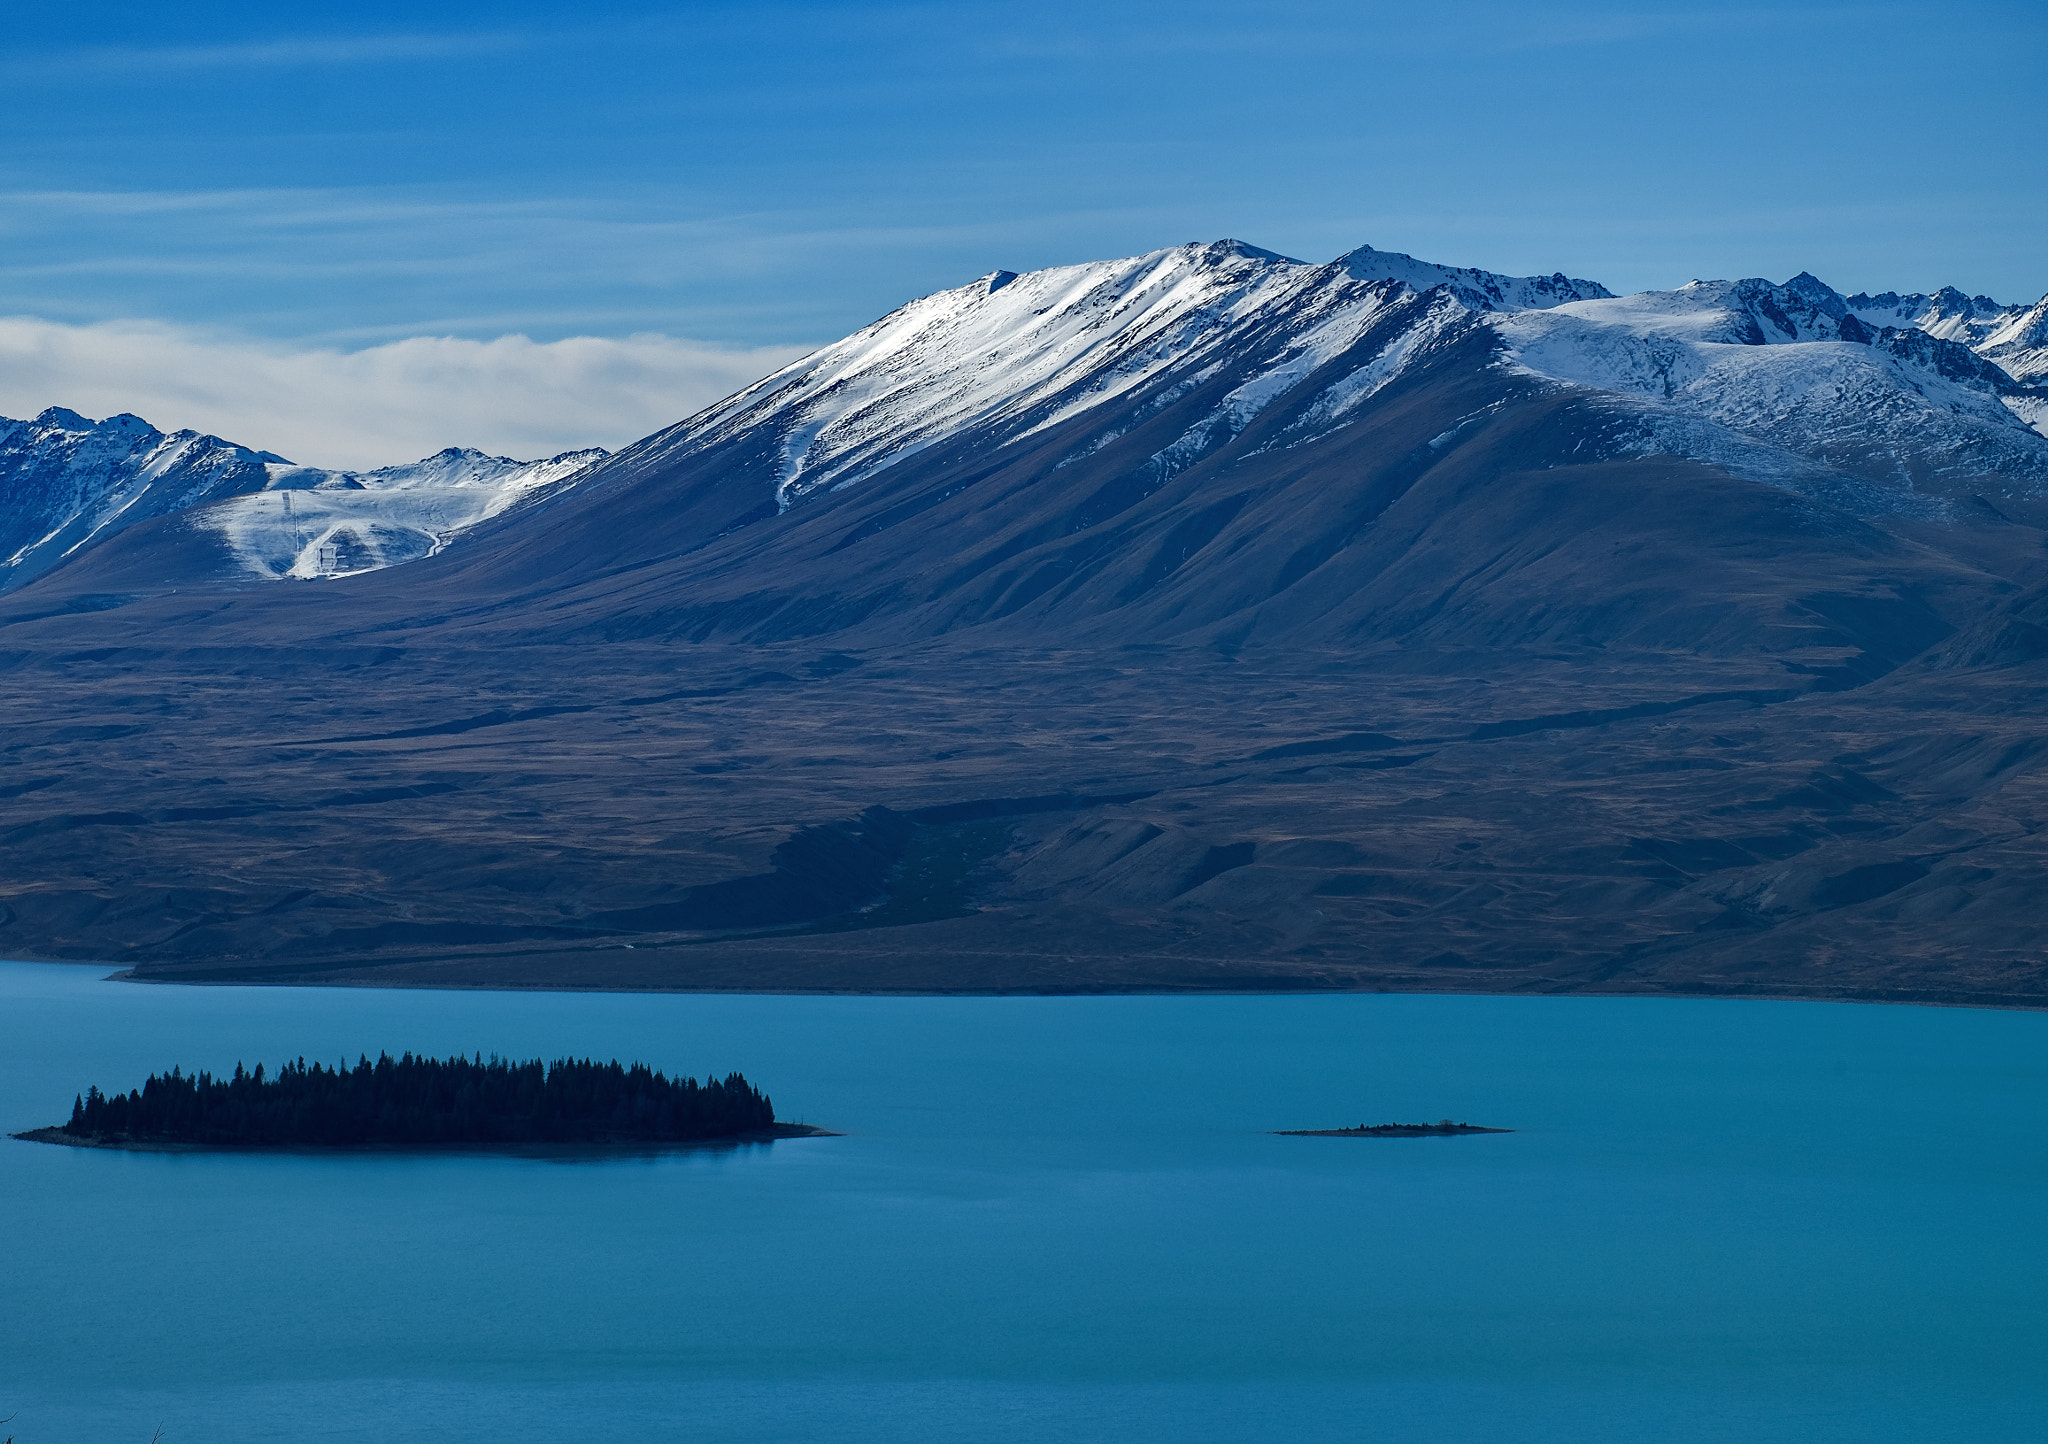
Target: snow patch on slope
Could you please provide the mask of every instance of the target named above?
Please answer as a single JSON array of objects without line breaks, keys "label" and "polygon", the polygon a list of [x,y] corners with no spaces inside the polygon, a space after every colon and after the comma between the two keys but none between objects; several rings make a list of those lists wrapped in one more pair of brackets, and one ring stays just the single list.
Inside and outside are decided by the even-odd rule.
[{"label": "snow patch on slope", "polygon": [[[1217,336],[1234,322],[1282,298],[1315,269],[1234,243],[1176,248],[1129,259],[1038,271],[995,283],[1002,274],[919,299],[844,341],[831,345],[702,415],[692,429],[692,441],[709,442],[770,421],[783,429],[783,460],[775,496],[781,508],[822,487],[851,484],[971,425],[1000,427],[1012,439],[1128,393]],[[1048,403],[1071,392],[1065,403],[1047,414]]]},{"label": "snow patch on slope", "polygon": [[1391,383],[1420,354],[1466,320],[1469,311],[1447,293],[1427,308],[1424,313],[1363,365],[1344,375],[1319,393],[1273,445],[1292,446],[1313,440],[1340,426],[1357,407]]},{"label": "snow patch on slope", "polygon": [[296,466],[283,458],[189,431],[167,435],[126,413],[100,422],[54,407],[31,421],[0,421],[0,589],[17,586],[136,522],[173,513],[187,514],[195,526],[221,536],[247,576],[271,579],[336,574],[382,567],[433,553],[456,534],[544,492],[572,484],[584,468],[607,453],[594,449],[526,463],[453,448],[413,464],[357,473]]},{"label": "snow patch on slope", "polygon": [[[1156,475],[1162,478],[1177,472],[1208,452],[1236,437],[1272,404],[1356,345],[1389,305],[1407,293],[1381,285],[1360,293],[1349,303],[1330,310],[1295,337],[1250,378],[1228,393],[1211,413],[1150,459]],[[1416,335],[1410,329],[1365,366],[1348,374],[1346,381],[1370,373],[1381,376],[1380,386],[1393,376]],[[1462,316],[1465,310],[1445,296],[1438,309]],[[1198,385],[1207,375],[1200,373],[1190,381]]]},{"label": "snow patch on slope", "polygon": [[2004,397],[2004,404],[2025,424],[2048,439],[2048,389],[2042,389],[2031,395],[2017,395]]},{"label": "snow patch on slope", "polygon": [[358,473],[272,464],[267,489],[210,506],[194,514],[194,522],[217,532],[250,575],[270,580],[301,579],[352,574],[415,560],[442,550],[455,535],[541,493],[574,484],[576,475],[608,453],[596,448],[537,461],[518,461],[454,447],[415,463]]},{"label": "snow patch on slope", "polygon": [[[1755,281],[1695,283],[1685,288],[1488,318],[1507,343],[1507,364],[1525,374],[1624,396],[1642,407],[1703,423],[1767,449],[1866,480],[1881,480],[1905,495],[1918,482],[1985,472],[2048,482],[2048,446],[2008,404],[2011,380],[1958,345],[1915,331],[1869,331],[1833,293],[1804,276],[1782,288]],[[1665,425],[1647,430],[1665,444],[1678,436],[1703,436],[1695,427]]]},{"label": "snow patch on slope", "polygon": [[2011,314],[1974,347],[1978,354],[1997,364],[2016,380],[2038,386],[2048,385],[2048,295],[2030,308],[2011,307]]}]

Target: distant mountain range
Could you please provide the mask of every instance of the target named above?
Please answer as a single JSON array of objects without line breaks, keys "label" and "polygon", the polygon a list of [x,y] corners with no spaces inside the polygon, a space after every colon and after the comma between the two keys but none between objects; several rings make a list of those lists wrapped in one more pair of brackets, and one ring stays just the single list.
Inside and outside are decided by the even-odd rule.
[{"label": "distant mountain range", "polygon": [[[2048,296],[2029,308],[1957,292],[1843,296],[1806,273],[1780,285],[1752,278],[1621,297],[1583,278],[1505,276],[1362,247],[1325,266],[1308,266],[1232,241],[1020,276],[1004,272],[922,299],[651,441],[672,458],[740,436],[781,450],[774,500],[781,509],[821,486],[841,487],[956,436],[1001,446],[1084,413],[1104,420],[1096,446],[1127,429],[1118,399],[1210,365],[1243,373],[1229,395],[1150,462],[1163,475],[1217,449],[1278,402],[1300,410],[1278,446],[1294,447],[1347,425],[1362,401],[1438,351],[1484,334],[1491,365],[1607,396],[1629,417],[1638,454],[1678,454],[1796,489],[1859,492],[1859,508],[1925,508],[1950,478],[2048,479]],[[370,570],[431,555],[478,521],[588,479],[602,449],[524,462],[454,448],[414,464],[358,473],[309,468],[191,431],[165,436],[131,415],[95,422],[55,408],[26,423],[0,420],[0,589],[15,587],[136,523],[178,512],[217,546],[187,561],[186,581],[304,579]],[[1314,375],[1316,396],[1295,394]]]},{"label": "distant mountain range", "polygon": [[2026,308],[1954,292],[1843,296],[1813,277],[1710,282],[1622,297],[1581,278],[1501,276],[1364,248],[1319,266],[1227,241],[1021,275],[1000,271],[921,299],[620,453],[522,464],[457,452],[379,474],[309,473],[223,442],[49,412],[5,442],[14,589],[0,604],[0,649],[23,684],[0,708],[0,950],[126,960],[153,976],[731,988],[1333,987],[1706,992],[2048,1002],[2048,723],[2048,300]]},{"label": "distant mountain range", "polygon": [[49,408],[30,421],[0,420],[0,591],[11,590],[143,521],[179,514],[183,536],[211,543],[203,576],[219,582],[316,578],[370,570],[431,555],[468,526],[565,484],[607,453],[598,448],[525,463],[454,447],[419,462],[357,473],[298,466],[277,455],[186,430],[166,435],[136,416],[123,414],[96,422],[62,408]]}]

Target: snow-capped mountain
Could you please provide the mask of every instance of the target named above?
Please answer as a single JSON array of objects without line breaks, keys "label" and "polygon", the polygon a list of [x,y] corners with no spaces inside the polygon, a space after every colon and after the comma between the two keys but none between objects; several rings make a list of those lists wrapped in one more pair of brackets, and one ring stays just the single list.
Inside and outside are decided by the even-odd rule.
[{"label": "snow-capped mountain", "polygon": [[[1419,349],[1468,324],[1475,311],[1608,295],[1597,283],[1554,277],[1511,277],[1438,266],[1364,248],[1327,265],[1309,265],[1231,240],[1025,274],[997,271],[970,284],[921,298],[840,342],[829,345],[651,441],[638,462],[696,452],[769,428],[775,432],[774,498],[782,509],[814,490],[844,488],[968,429],[1000,446],[1144,391],[1170,372],[1185,390],[1229,371],[1244,377],[1209,417],[1158,458],[1167,471],[1236,435],[1273,402],[1370,337],[1379,342],[1321,395],[1321,419],[1340,417],[1400,371]],[[1147,400],[1148,415],[1179,395],[1170,389]],[[1112,427],[1097,445],[1123,433]]]},{"label": "snow-capped mountain", "polygon": [[1867,504],[1912,506],[1915,488],[2000,477],[2032,484],[2048,483],[2048,437],[2032,428],[2027,388],[1965,344],[1913,327],[1872,327],[1848,300],[1804,273],[1779,287],[1760,280],[1693,283],[1677,290],[1582,302],[1500,317],[1492,323],[1507,342],[1509,363],[1530,374],[1622,398],[1641,421],[1640,449],[1693,456],[1760,479],[1811,484],[1832,477],[1880,488],[1865,494]]},{"label": "snow-capped mountain", "polygon": [[1975,347],[1978,353],[2030,388],[2030,394],[2007,396],[2005,404],[2036,430],[2048,435],[2048,296],[2028,309],[2011,308],[2010,316]]},{"label": "snow-capped mountain", "polygon": [[[131,416],[96,423],[56,410],[0,432],[0,487],[8,500],[9,586],[140,520],[180,512],[182,534],[204,534],[235,580],[305,578],[368,571],[435,554],[456,534],[522,504],[621,479],[647,485],[647,515],[616,536],[578,541],[593,554],[680,527],[678,544],[699,545],[694,496],[717,494],[703,514],[713,538],[916,463],[921,473],[971,457],[1038,455],[1045,472],[1130,465],[1114,493],[1142,498],[1195,465],[1284,456],[1354,431],[1414,376],[1460,373],[1489,398],[1472,416],[1534,393],[1582,398],[1597,422],[1571,456],[1680,456],[1846,505],[1858,513],[1942,514],[1954,495],[2048,489],[2048,376],[2048,300],[2026,309],[1956,292],[1843,296],[1814,276],[1694,282],[1677,290],[1617,296],[1597,282],[1565,276],[1507,276],[1365,247],[1316,265],[1229,240],[1017,275],[1003,270],[919,299],[623,453],[579,452],[530,463],[455,450],[409,465],[360,474],[307,468],[190,432],[167,438]],[[1069,524],[1085,528],[1101,509],[1091,500]]]},{"label": "snow-capped mountain", "polygon": [[1978,353],[1997,364],[2015,379],[2039,385],[2048,384],[2048,295],[2028,309],[2010,308],[2006,319],[1974,346]]},{"label": "snow-capped mountain", "polygon": [[284,459],[187,430],[166,435],[136,416],[122,414],[96,422],[63,408],[50,408],[28,422],[0,418],[0,590],[19,586],[71,556],[134,523],[268,486],[269,468]]},{"label": "snow-capped mountain", "polygon": [[740,448],[778,511],[814,493],[850,488],[925,451],[971,438],[980,449],[1013,445],[1090,415],[1105,419],[1081,453],[1110,444],[1151,415],[1225,376],[1232,383],[1204,413],[1147,462],[1156,479],[1220,451],[1268,411],[1288,419],[1264,448],[1298,446],[1358,419],[1364,402],[1420,361],[1477,336],[1485,338],[1495,367],[1601,398],[1618,422],[1607,439],[1617,455],[1680,454],[1780,485],[1857,497],[1859,510],[1941,508],[1919,492],[1995,478],[2029,487],[2048,484],[2048,435],[2037,429],[2042,399],[1991,358],[1995,352],[2025,369],[2048,326],[2048,310],[2023,311],[1947,290],[1931,296],[1844,297],[1815,277],[1696,282],[1677,290],[1616,297],[1598,283],[1564,277],[1506,277],[1363,247],[1325,265],[1304,264],[1233,240],[1021,275],[1001,271],[918,300],[622,455],[620,465],[643,470]]},{"label": "snow-capped mountain", "polygon": [[1418,292],[1442,285],[1467,308],[1485,311],[1540,309],[1570,301],[1611,297],[1612,293],[1598,282],[1566,277],[1562,272],[1546,277],[1510,277],[1473,268],[1456,268],[1420,260],[1403,253],[1377,251],[1368,244],[1340,257],[1333,264],[1344,267],[1348,274],[1359,280],[1395,280]]},{"label": "snow-capped mountain", "polygon": [[418,462],[357,473],[271,463],[266,488],[195,511],[191,522],[219,534],[250,576],[267,579],[306,578],[351,574],[412,561],[441,549],[455,534],[573,480],[577,474],[609,453],[601,449],[580,450],[533,462],[491,456],[476,450],[451,448]]},{"label": "snow-capped mountain", "polygon": [[216,536],[227,546],[231,579],[303,578],[373,569],[428,555],[464,529],[564,483],[607,453],[589,449],[539,461],[517,461],[454,448],[416,463],[359,473],[296,466],[284,458],[188,430],[168,435],[127,413],[97,421],[53,407],[30,421],[0,420],[0,591],[11,590],[142,521],[179,514],[187,526]]},{"label": "snow-capped mountain", "polygon": [[1876,295],[1860,293],[1844,298],[1847,309],[1869,326],[1915,329],[1975,348],[1984,344],[1993,333],[2025,308],[2003,305],[1984,295],[1970,297],[1954,287],[1943,287],[1933,294],[1884,292]]},{"label": "snow-capped mountain", "polygon": [[[825,347],[656,439],[665,450],[697,450],[771,427],[778,435],[774,497],[782,509],[813,490],[844,488],[970,426],[1005,442],[1118,400],[1171,370],[1226,364],[1247,348],[1271,355],[1283,375],[1303,372],[1352,342],[1374,313],[1404,292],[1400,284],[1356,282],[1339,268],[1308,266],[1232,241],[1018,275],[1004,271],[919,299],[838,343]],[[1247,415],[1258,407],[1249,394],[1238,405]]]}]

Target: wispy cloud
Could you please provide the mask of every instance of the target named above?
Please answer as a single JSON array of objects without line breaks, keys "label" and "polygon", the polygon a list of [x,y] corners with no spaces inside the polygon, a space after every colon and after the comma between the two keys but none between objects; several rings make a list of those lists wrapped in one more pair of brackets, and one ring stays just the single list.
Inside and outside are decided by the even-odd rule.
[{"label": "wispy cloud", "polygon": [[524,50],[535,43],[535,37],[508,32],[462,32],[308,36],[201,46],[87,46],[18,57],[0,68],[8,76],[49,76],[97,72],[118,73],[353,66],[472,58]]},{"label": "wispy cloud", "polygon": [[962,40],[963,46],[978,56],[1029,61],[1126,63],[1133,58],[1293,59],[1328,62],[1391,56],[1434,61],[1448,69],[1467,65],[1473,55],[1585,48],[1711,35],[1749,34],[1881,21],[1900,6],[1875,0],[1836,4],[1735,7],[1712,5],[1647,8],[1635,4],[1583,3],[1531,6],[1512,0],[1492,0],[1452,7],[1385,6],[1368,26],[1343,23],[1361,7],[1350,1],[1296,0],[1292,3],[1251,8],[1219,7],[1201,24],[1163,24],[1113,11],[1085,26],[983,31]]},{"label": "wispy cloud", "polygon": [[882,217],[852,207],[715,209],[693,194],[670,191],[626,197],[492,196],[441,187],[129,191],[0,189],[0,314],[23,313],[78,324],[138,315],[329,345],[354,345],[427,333],[487,337],[510,331],[543,337],[657,331],[732,346],[819,341],[845,333],[913,297],[987,272],[1117,253],[1125,235],[1179,241],[1198,235],[1177,218],[1076,206],[1019,219],[909,205]]},{"label": "wispy cloud", "polygon": [[592,445],[619,446],[682,418],[801,354],[801,348],[725,349],[654,333],[619,338],[575,337],[541,344],[515,334],[485,341],[419,336],[357,350],[295,347],[191,328],[132,321],[75,326],[32,317],[0,318],[0,414],[22,417],[56,404],[96,417],[131,411],[167,431],[190,427],[311,464],[361,468],[410,460],[456,444],[526,459]]}]

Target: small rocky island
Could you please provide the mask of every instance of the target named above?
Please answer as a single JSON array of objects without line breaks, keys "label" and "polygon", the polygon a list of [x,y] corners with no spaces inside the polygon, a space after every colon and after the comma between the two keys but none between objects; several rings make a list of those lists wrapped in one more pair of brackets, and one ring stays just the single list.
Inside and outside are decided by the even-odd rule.
[{"label": "small rocky island", "polygon": [[669,1078],[645,1065],[565,1059],[554,1062],[416,1057],[409,1053],[330,1068],[300,1059],[267,1076],[262,1066],[221,1079],[208,1073],[152,1075],[139,1090],[108,1095],[94,1087],[76,1100],[68,1123],[15,1135],[25,1139],[78,1146],[158,1150],[265,1148],[371,1148],[673,1145],[825,1135],[825,1130],[775,1121],[772,1101],[735,1072],[722,1079]]},{"label": "small rocky island", "polygon": [[1515,1130],[1479,1126],[1445,1119],[1433,1124],[1388,1123],[1332,1129],[1308,1130],[1275,1130],[1284,1136],[1407,1138],[1472,1134],[1507,1133]]}]

